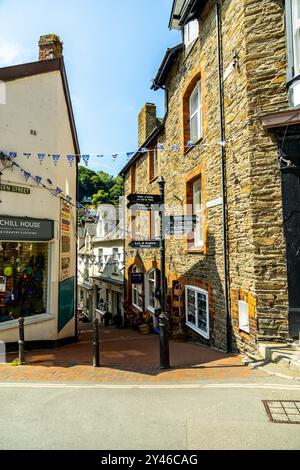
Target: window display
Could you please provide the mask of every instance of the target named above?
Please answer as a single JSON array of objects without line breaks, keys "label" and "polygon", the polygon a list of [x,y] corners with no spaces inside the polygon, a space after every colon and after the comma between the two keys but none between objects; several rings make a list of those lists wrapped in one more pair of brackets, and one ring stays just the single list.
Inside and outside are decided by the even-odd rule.
[{"label": "window display", "polygon": [[44,243],[22,243],[0,242],[0,322],[10,321],[18,318],[22,316],[27,317],[46,313],[47,309],[48,258],[48,244]]}]

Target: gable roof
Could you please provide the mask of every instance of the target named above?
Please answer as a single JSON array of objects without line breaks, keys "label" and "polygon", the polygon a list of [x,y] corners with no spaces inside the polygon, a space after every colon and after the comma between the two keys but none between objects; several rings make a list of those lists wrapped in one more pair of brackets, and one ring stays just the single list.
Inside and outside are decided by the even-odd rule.
[{"label": "gable roof", "polygon": [[168,48],[160,66],[156,76],[153,82],[151,89],[155,90],[155,91],[159,89],[160,87],[164,85],[165,81],[170,70],[176,58],[184,46],[182,42],[176,46],[172,48]]},{"label": "gable roof", "polygon": [[74,147],[76,154],[80,156],[80,150],[74,115],[70,94],[67,77],[63,56],[61,58],[22,64],[8,67],[0,68],[0,81],[6,82],[42,74],[49,73],[55,71],[60,71],[66,102],[72,135]]},{"label": "gable roof", "polygon": [[191,19],[192,19],[200,5],[205,3],[205,0],[173,0],[172,10],[169,22],[169,29],[180,29]]}]

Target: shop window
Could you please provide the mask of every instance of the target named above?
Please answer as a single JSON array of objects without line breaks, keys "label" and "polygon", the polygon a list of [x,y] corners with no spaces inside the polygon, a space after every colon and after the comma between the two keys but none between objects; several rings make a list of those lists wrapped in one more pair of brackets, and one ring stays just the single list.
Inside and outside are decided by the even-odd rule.
[{"label": "shop window", "polygon": [[245,332],[248,333],[250,332],[249,321],[249,312],[248,305],[247,303],[243,301],[239,301],[238,303],[239,321],[239,328],[240,330]]},{"label": "shop window", "polygon": [[196,287],[188,286],[186,289],[186,325],[198,333],[205,338],[209,340],[209,311],[208,296],[208,292]]},{"label": "shop window", "polygon": [[[144,293],[143,284],[132,284],[132,305],[140,311],[144,310],[143,309],[143,295]],[[131,273],[135,274],[143,272],[136,266],[135,265]]]},{"label": "shop window", "polygon": [[154,269],[150,271],[149,272],[146,277],[146,308],[152,312],[154,312],[155,308],[155,300],[156,280],[156,270]]},{"label": "shop window", "polygon": [[49,245],[45,243],[18,243],[2,242],[0,245],[0,322],[8,321],[22,317],[28,317],[37,315],[47,313],[48,287],[49,274],[48,269],[49,265],[48,260],[48,255]]}]

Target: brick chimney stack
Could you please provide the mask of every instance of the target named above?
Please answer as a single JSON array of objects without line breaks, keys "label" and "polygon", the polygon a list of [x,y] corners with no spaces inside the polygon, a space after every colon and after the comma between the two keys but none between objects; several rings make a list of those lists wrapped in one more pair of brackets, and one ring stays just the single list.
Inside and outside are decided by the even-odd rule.
[{"label": "brick chimney stack", "polygon": [[155,104],[150,103],[146,103],[143,107],[139,114],[138,119],[138,142],[140,147],[144,143],[149,135],[150,135],[157,125],[156,108]]},{"label": "brick chimney stack", "polygon": [[40,61],[61,58],[63,53],[63,44],[59,37],[60,36],[58,36],[54,34],[50,34],[48,35],[42,36],[40,37],[39,46],[39,59]]}]

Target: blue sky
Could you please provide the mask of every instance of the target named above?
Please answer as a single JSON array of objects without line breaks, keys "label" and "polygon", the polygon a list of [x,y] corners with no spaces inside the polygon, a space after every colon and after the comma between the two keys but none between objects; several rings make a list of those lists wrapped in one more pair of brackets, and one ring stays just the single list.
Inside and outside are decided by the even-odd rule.
[{"label": "blue sky", "polygon": [[[38,54],[37,44],[40,34],[57,33],[64,42],[64,53],[80,143],[82,153],[92,154],[111,153],[136,150],[137,144],[137,115],[145,101],[157,103],[159,116],[163,116],[164,106],[163,93],[150,91],[151,80],[155,75],[167,48],[180,42],[180,33],[168,30],[168,22],[173,0],[5,0],[0,0],[1,29],[0,34],[0,67],[37,60]],[[126,157],[120,156],[114,163],[110,156],[103,159],[92,158],[90,166],[92,169],[103,170],[116,175],[126,162]]]}]

